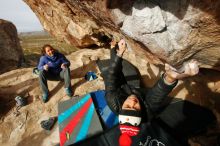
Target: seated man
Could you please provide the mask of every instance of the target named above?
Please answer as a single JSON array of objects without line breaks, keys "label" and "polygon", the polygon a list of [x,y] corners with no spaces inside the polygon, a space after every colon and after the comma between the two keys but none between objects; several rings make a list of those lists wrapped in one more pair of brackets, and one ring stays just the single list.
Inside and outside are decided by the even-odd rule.
[{"label": "seated man", "polygon": [[38,64],[39,76],[40,86],[43,93],[42,98],[44,103],[46,103],[48,100],[49,96],[49,92],[47,82],[47,80],[57,80],[64,79],[65,85],[64,84],[66,94],[71,97],[72,95],[71,85],[70,76],[70,68],[69,70],[70,63],[63,54],[60,53],[55,50],[52,46],[47,44],[48,45],[44,45],[42,49],[42,55]]}]

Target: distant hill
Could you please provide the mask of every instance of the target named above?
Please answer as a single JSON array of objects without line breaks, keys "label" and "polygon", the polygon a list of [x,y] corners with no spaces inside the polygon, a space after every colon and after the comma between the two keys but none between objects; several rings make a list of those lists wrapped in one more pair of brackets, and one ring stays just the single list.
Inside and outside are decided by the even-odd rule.
[{"label": "distant hill", "polygon": [[31,32],[21,32],[17,34],[20,36],[49,36],[49,33],[45,31],[33,31]]}]

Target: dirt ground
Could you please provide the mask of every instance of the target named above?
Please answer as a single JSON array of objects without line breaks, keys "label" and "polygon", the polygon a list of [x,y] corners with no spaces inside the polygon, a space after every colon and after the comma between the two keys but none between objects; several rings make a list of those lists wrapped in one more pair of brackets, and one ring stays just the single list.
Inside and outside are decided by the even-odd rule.
[{"label": "dirt ground", "polygon": [[[38,77],[32,73],[33,68],[24,68],[10,71],[0,75],[0,137],[0,141],[1,145],[6,146],[28,146],[33,145],[51,146],[55,145],[59,142],[59,138],[58,127],[57,123],[51,131],[46,131],[41,128],[40,123],[41,121],[46,120],[50,117],[57,117],[58,113],[58,102],[69,99],[65,94],[63,86],[63,82],[59,81],[49,81],[48,84],[50,92],[50,99],[46,104],[42,102],[41,97],[41,93],[38,81]],[[79,59],[76,58],[72,60],[71,73],[72,78],[71,82],[73,91],[75,95],[83,95],[90,92],[100,89],[104,89],[103,81],[101,77],[93,81],[88,82],[84,79],[84,75],[89,71],[94,71],[98,73],[97,65],[92,60],[88,65],[89,58],[94,51],[90,52],[84,59],[79,58]],[[14,98],[18,95],[27,99],[28,104],[17,111],[16,108],[16,102]]]}]

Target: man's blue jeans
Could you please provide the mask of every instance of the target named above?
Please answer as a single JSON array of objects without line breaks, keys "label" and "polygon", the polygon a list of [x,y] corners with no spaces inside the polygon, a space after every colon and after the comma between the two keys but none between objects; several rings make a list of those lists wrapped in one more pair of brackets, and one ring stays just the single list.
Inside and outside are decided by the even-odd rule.
[{"label": "man's blue jeans", "polygon": [[44,70],[40,71],[39,76],[39,80],[41,89],[43,93],[44,94],[48,94],[49,92],[48,87],[47,80],[57,81],[64,80],[64,87],[67,88],[71,88],[70,73],[70,69],[68,68],[63,69],[60,73],[61,74],[53,74],[49,72]]}]

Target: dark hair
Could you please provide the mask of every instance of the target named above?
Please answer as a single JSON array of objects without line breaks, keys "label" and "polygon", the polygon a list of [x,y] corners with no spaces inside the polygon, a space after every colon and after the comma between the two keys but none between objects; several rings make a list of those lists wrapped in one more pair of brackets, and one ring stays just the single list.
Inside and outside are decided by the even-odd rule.
[{"label": "dark hair", "polygon": [[47,44],[46,44],[42,47],[41,52],[41,54],[44,55],[46,54],[46,48],[49,47],[54,50],[55,50],[51,45]]}]

